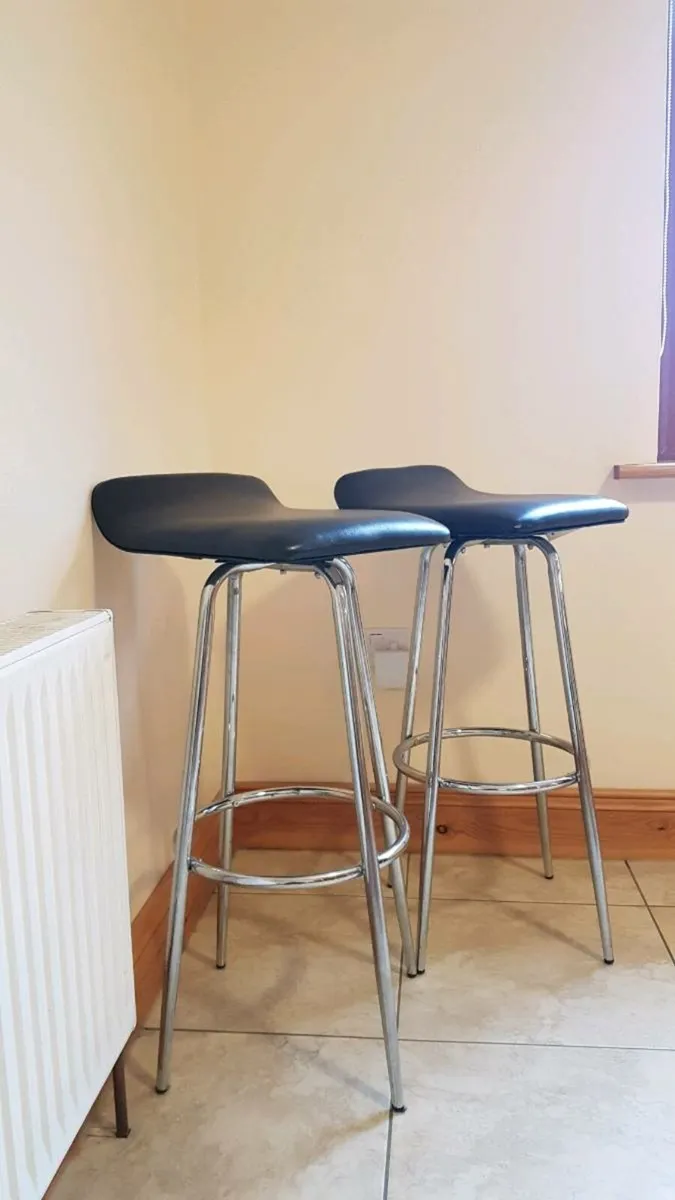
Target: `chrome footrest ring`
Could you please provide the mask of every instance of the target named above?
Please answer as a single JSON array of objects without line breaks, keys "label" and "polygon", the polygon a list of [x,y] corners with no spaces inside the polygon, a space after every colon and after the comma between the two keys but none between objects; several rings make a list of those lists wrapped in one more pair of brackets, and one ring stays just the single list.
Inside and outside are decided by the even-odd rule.
[{"label": "chrome footrest ring", "polygon": [[[349,867],[302,876],[260,876],[240,873],[211,865],[200,859],[190,857],[189,870],[216,883],[258,890],[297,890],[326,887],[364,877],[364,868],[361,862]],[[278,801],[297,798],[332,799],[354,803],[353,790],[308,785],[261,789],[230,794],[197,812],[195,820],[265,801]],[[410,831],[406,817],[392,804],[372,795],[371,801],[374,808],[393,823],[397,831],[397,836],[391,845],[377,853],[380,870],[390,866],[403,852],[409,841]]]},{"label": "chrome footrest ring", "polygon": [[[513,783],[503,782],[478,782],[439,777],[439,789],[474,795],[525,795],[547,792],[574,785],[578,780],[577,769],[571,772],[541,780],[533,780]],[[560,750],[574,756],[573,746],[569,741],[534,731],[492,727],[459,727],[442,729],[442,739],[473,737],[493,737],[513,739],[539,744]],[[426,783],[426,772],[412,767],[409,762],[410,752],[417,746],[429,743],[429,732],[407,738],[396,747],[393,757],[396,767],[407,777],[417,782]]]}]

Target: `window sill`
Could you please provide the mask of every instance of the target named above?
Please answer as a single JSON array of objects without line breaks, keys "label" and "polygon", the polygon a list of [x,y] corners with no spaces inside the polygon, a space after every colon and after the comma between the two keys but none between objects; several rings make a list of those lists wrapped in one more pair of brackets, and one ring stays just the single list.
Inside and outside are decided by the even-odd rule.
[{"label": "window sill", "polygon": [[624,464],[615,465],[613,471],[614,479],[646,479],[675,478],[675,462],[652,462]]}]

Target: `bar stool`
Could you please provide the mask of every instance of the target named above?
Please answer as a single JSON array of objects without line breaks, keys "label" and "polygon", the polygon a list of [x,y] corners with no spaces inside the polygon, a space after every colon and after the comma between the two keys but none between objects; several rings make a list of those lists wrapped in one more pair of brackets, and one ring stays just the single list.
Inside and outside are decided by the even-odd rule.
[{"label": "bar stool", "polygon": [[[115,546],[127,552],[211,559],[218,563],[205,583],[201,597],[169,919],[156,1088],[161,1093],[168,1091],[189,875],[192,871],[218,885],[217,966],[225,967],[229,886],[284,890],[323,887],[361,877],[364,881],[393,1109],[404,1109],[396,1021],[380,870],[390,866],[407,970],[415,974],[415,956],[400,858],[410,835],[405,817],[390,801],[385,760],[376,712],[354,575],[344,556],[414,547],[430,547],[448,541],[448,529],[430,519],[403,513],[293,510],[283,506],[264,482],[256,477],[227,474],[176,474],[117,478],[97,484],[92,495],[92,511],[102,535]],[[305,786],[236,791],[236,745],[242,585],[246,574],[264,569],[311,572],[328,586],[331,598],[353,790]],[[332,798],[355,804],[361,857],[354,866],[311,875],[274,877],[247,875],[232,870],[233,819],[236,808],[262,801],[301,797]],[[197,811],[198,792],[216,599],[224,583],[227,587],[225,703],[222,787],[217,801]],[[220,865],[211,865],[191,855],[195,821],[215,815],[221,818]],[[375,795],[371,794],[364,752],[359,704],[362,709],[375,778]],[[386,849],[378,852],[374,834],[373,809],[383,816]]]},{"label": "bar stool", "polygon": [[[625,521],[629,511],[622,503],[596,496],[538,495],[499,495],[470,489],[455,473],[441,466],[413,466],[405,468],[364,470],[343,476],[335,486],[335,500],[342,509],[350,506],[405,509],[446,523],[452,534],[445,552],[435,656],[430,732],[413,736],[417,683],[432,549],[423,551],[419,568],[401,738],[393,757],[397,768],[396,805],[403,812],[408,777],[425,784],[424,816],[418,918],[418,973],[425,971],[431,896],[438,788],[469,794],[508,795],[536,794],[544,874],[553,877],[547,805],[547,792],[577,783],[605,962],[613,963],[612,939],[598,830],[572,656],[560,560],[550,538],[571,530]],[[527,730],[500,728],[442,728],[454,568],[458,555],[475,545],[513,547],[523,666],[529,726]],[[532,638],[526,555],[528,549],[537,549],[546,559],[557,641],[570,733],[570,741],[541,733]],[[442,739],[466,737],[507,737],[530,743],[534,782],[484,783],[440,777]],[[546,778],[543,749],[546,745],[568,752],[574,759],[574,771]],[[409,764],[412,749],[428,744],[426,772],[418,771]]]}]

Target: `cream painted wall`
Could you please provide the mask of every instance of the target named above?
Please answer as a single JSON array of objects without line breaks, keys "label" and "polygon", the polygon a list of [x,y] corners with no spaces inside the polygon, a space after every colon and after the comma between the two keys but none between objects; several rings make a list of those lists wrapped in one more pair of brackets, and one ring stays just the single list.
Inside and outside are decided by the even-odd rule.
[{"label": "cream painted wall", "polygon": [[[181,760],[196,598],[204,566],[130,558],[111,551],[92,531],[87,498],[95,480],[116,473],[209,468],[247,470],[267,476],[288,503],[330,504],[334,476],[371,463],[441,460],[485,487],[610,489],[634,506],[626,529],[578,535],[562,544],[596,781],[605,785],[673,787],[675,489],[669,483],[613,486],[607,479],[612,462],[651,457],[655,449],[666,0],[575,0],[564,6],[521,0],[488,8],[463,0],[358,0],[225,3],[214,0],[64,0],[39,8],[7,0],[0,8],[0,419],[0,540],[3,568],[0,616],[30,608],[111,605],[116,618],[133,902],[136,911],[168,862]],[[294,578],[247,583],[241,773],[250,777],[326,779],[347,774],[326,600],[314,580]],[[510,562],[475,551],[459,578],[448,718],[485,721],[522,719]],[[363,560],[358,567],[368,625],[401,625],[409,621],[415,561],[408,555]],[[554,729],[562,720],[550,629],[546,621],[538,645],[546,721]],[[387,741],[395,741],[401,694],[380,696]],[[463,750],[461,769],[509,770],[505,761]],[[209,753],[204,791],[214,786],[215,754]],[[533,579],[537,612],[544,601],[539,572]],[[430,687],[426,648],[423,706]]]},{"label": "cream painted wall", "polygon": [[[478,487],[512,490],[600,490],[627,500],[633,513],[626,528],[578,534],[562,543],[579,674],[596,783],[607,786],[673,787],[675,698],[675,487],[673,482],[617,485],[610,480],[612,463],[653,458],[656,448],[666,0],[582,0],[477,4],[472,0],[344,0],[338,3],[201,0],[193,45],[202,183],[201,229],[208,381],[218,468],[259,472],[292,504],[331,504],[331,482],[340,472],[368,465],[431,461],[450,464]],[[274,778],[346,776],[325,599],[310,579],[248,584],[242,771],[249,776]],[[506,553],[475,551],[461,563],[447,716],[454,721],[523,721],[511,564]],[[409,620],[415,561],[405,557],[363,561],[359,567],[368,625],[402,624]],[[554,649],[540,576],[534,571],[534,601],[543,621],[538,647],[544,715],[551,730],[564,727]],[[460,769],[501,772],[514,764],[486,748],[482,757],[463,746]],[[381,696],[387,741],[395,741],[401,695]]]},{"label": "cream painted wall", "polygon": [[184,47],[186,6],[174,0],[64,0],[39,6],[8,0],[0,6],[0,418],[0,544],[2,551],[1,615],[42,607],[112,606],[115,610],[133,906],[138,909],[170,859],[192,647],[192,615],[203,567],[132,558],[111,551],[92,530],[88,493],[96,480],[117,473],[204,468],[210,458],[203,403],[188,97]]}]

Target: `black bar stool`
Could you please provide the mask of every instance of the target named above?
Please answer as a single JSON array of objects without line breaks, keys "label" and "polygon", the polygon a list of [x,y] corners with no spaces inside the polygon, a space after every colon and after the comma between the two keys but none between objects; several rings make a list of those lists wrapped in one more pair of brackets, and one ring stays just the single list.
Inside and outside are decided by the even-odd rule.
[{"label": "black bar stool", "polygon": [[[430,731],[413,737],[415,705],[431,552],[425,549],[420,560],[401,740],[393,756],[397,770],[396,804],[403,812],[407,777],[426,783],[418,920],[418,972],[425,970],[431,894],[438,787],[470,794],[513,795],[536,794],[544,873],[549,878],[553,875],[547,807],[547,792],[577,783],[578,787],[605,962],[613,962],[612,940],[599,838],[570,641],[560,560],[550,538],[570,530],[625,521],[629,510],[617,501],[595,496],[537,495],[504,495],[481,492],[468,487],[455,473],[439,465],[367,470],[342,476],[334,488],[338,506],[404,509],[439,520],[451,530],[451,540],[446,547],[437,634]],[[529,727],[527,731],[501,728],[442,728],[454,565],[458,555],[474,544],[512,546],[514,551],[517,596]],[[546,557],[557,641],[570,731],[570,741],[544,734],[540,729],[525,551],[532,547]],[[469,736],[516,738],[531,743],[534,783],[481,783],[440,777],[442,739]],[[574,771],[551,778],[545,776],[543,746],[565,750],[574,757]],[[428,743],[426,773],[414,769],[409,761],[412,748]]]},{"label": "black bar stool", "polygon": [[[415,957],[400,859],[410,834],[403,814],[390,802],[385,759],[377,717],[354,576],[343,556],[414,547],[430,547],[447,541],[448,529],[428,518],[397,512],[296,511],[283,506],[264,482],[254,477],[225,474],[179,474],[117,478],[98,484],[92,494],[92,509],[101,534],[116,547],[129,552],[212,559],[218,564],[205,583],[201,598],[169,920],[156,1089],[164,1093],[170,1085],[171,1053],[182,949],[189,872],[194,872],[218,884],[217,966],[225,967],[229,885],[259,889],[298,889],[327,886],[360,877],[364,880],[393,1109],[404,1108],[396,1023],[380,868],[390,866],[407,970],[415,974]],[[327,584],[331,598],[343,698],[353,789],[289,787],[237,793],[235,780],[241,593],[245,574],[262,569],[311,572]],[[231,870],[234,809],[260,801],[304,797],[336,798],[355,804],[361,855],[355,866],[306,876],[268,877],[247,875]],[[196,811],[216,598],[223,583],[227,582],[226,679],[222,793],[216,802]],[[221,863],[213,866],[191,856],[195,820],[219,814],[221,822]],[[375,796],[370,793],[358,703],[362,704],[375,778]],[[378,854],[373,825],[373,809],[383,815],[386,847]]]}]

